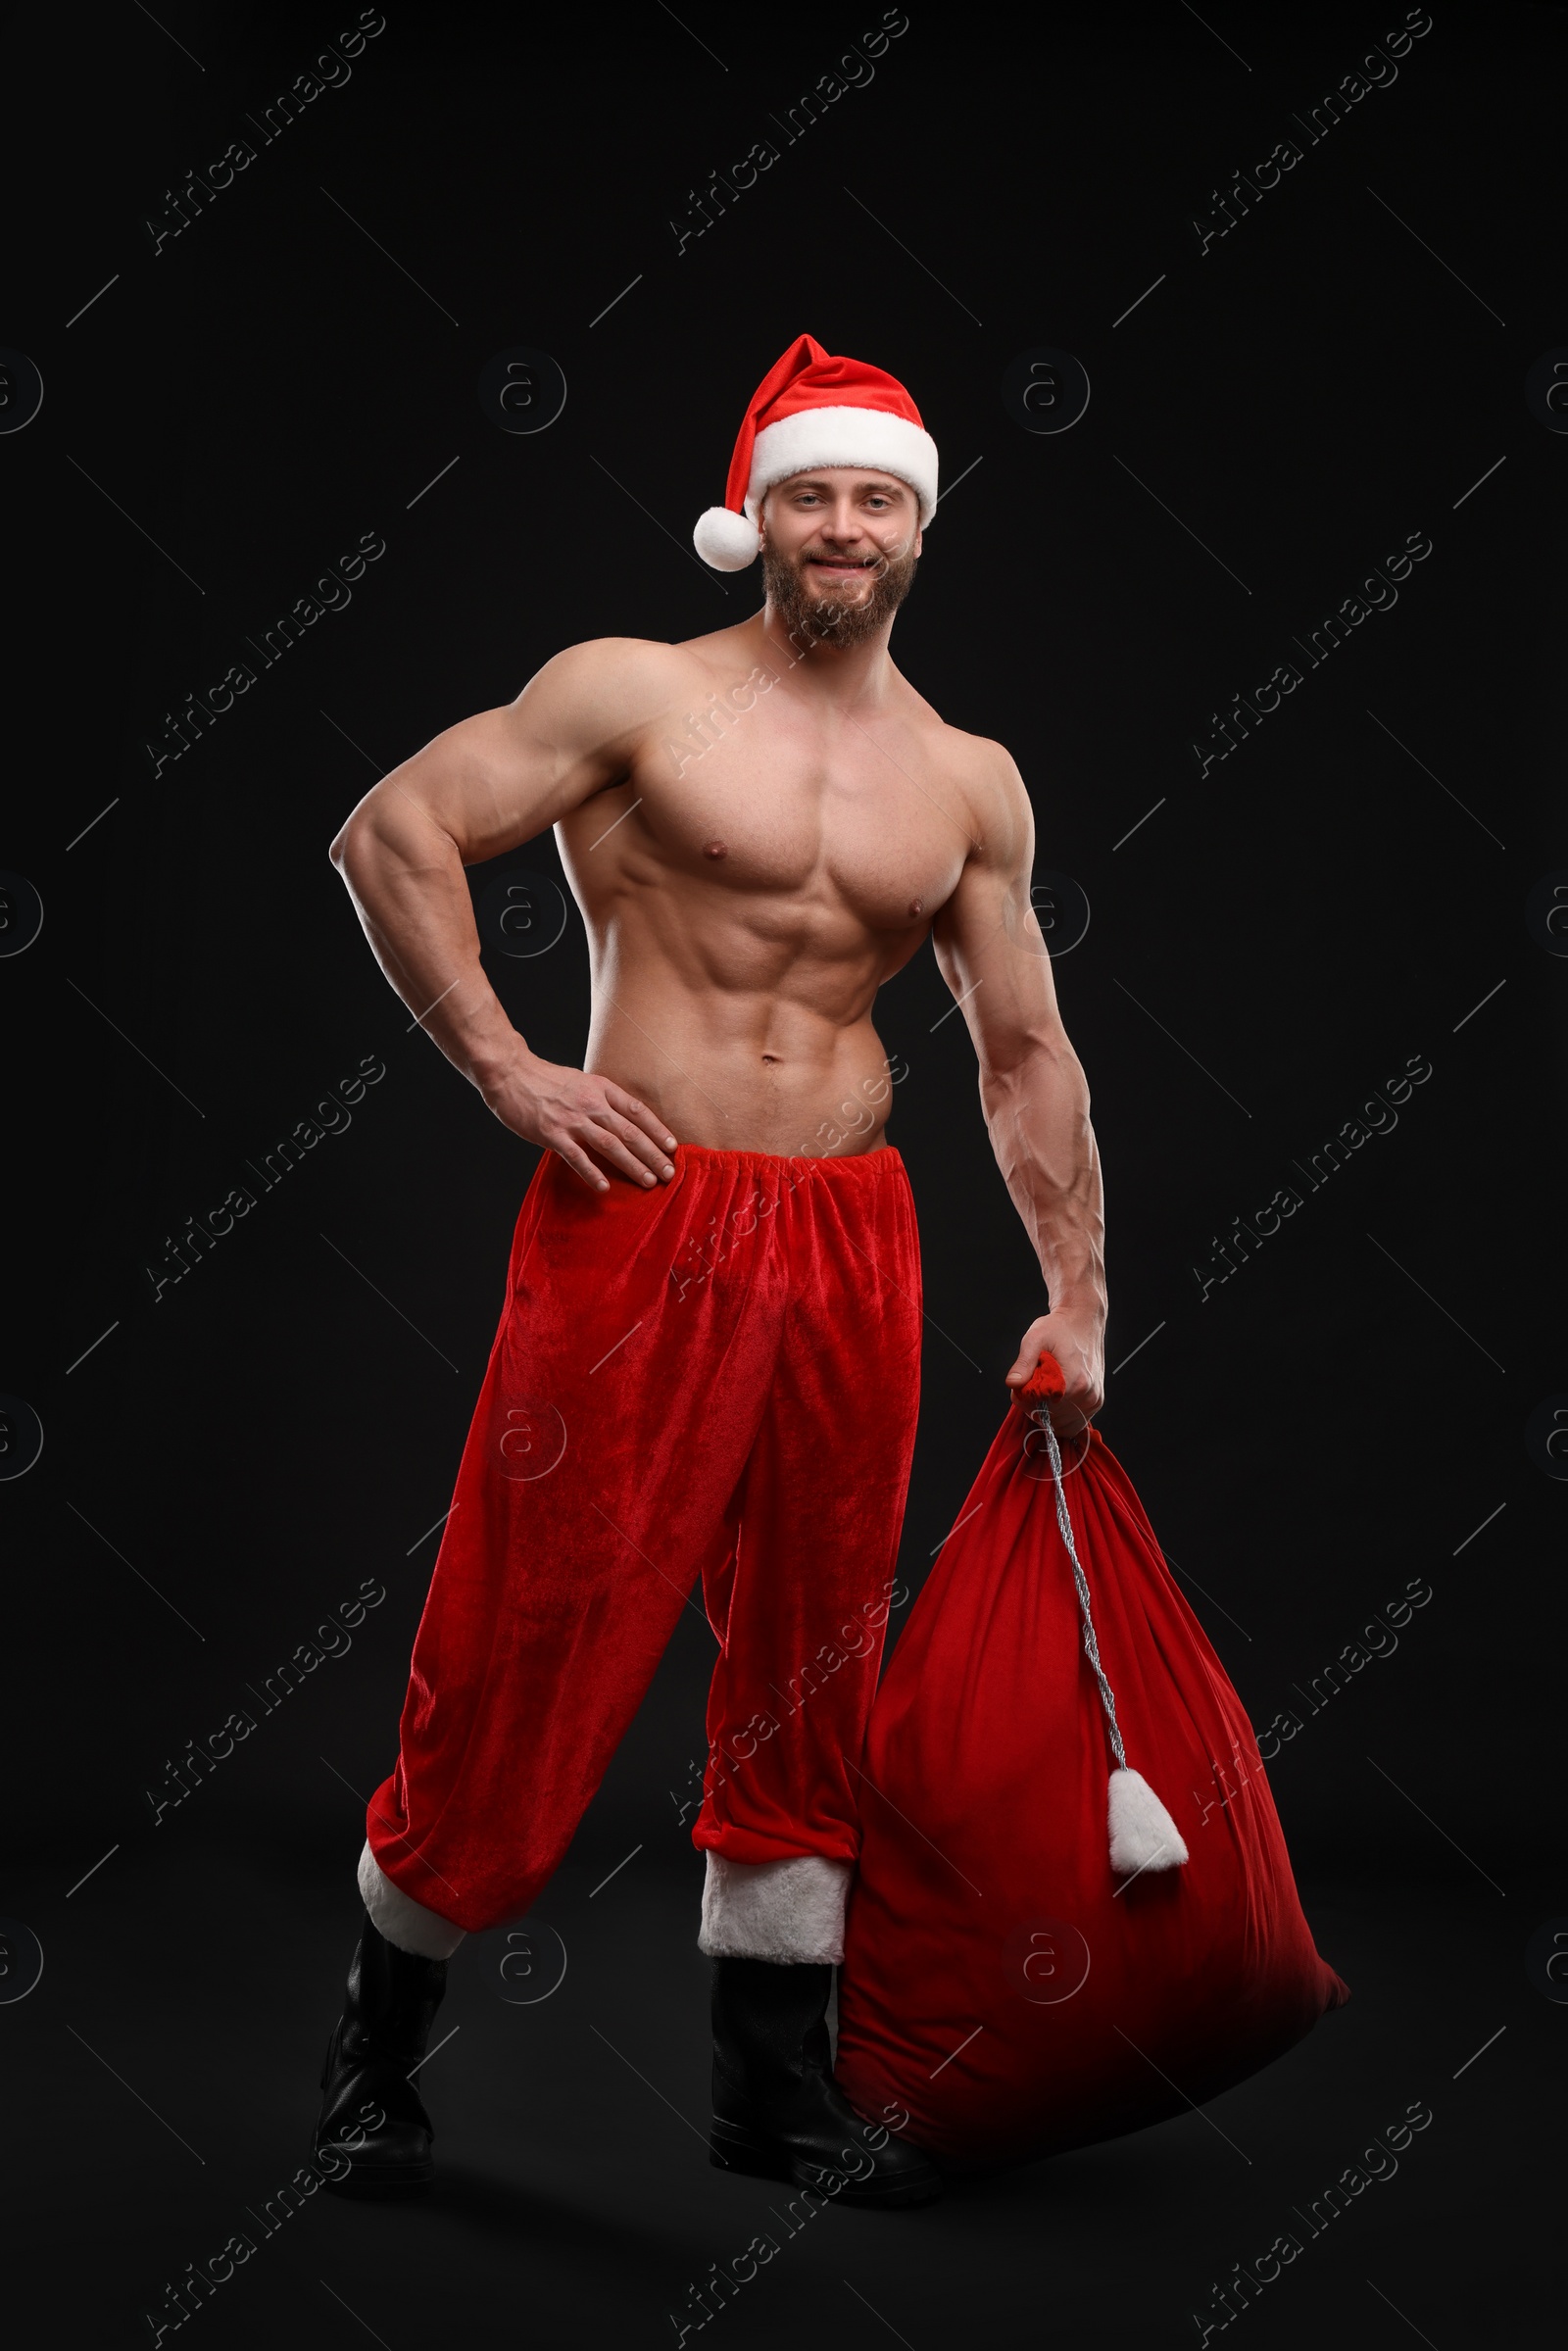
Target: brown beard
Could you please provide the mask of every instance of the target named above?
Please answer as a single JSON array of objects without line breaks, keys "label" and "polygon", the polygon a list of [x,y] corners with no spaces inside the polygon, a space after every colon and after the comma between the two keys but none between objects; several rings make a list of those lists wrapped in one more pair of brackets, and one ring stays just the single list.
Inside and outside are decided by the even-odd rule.
[{"label": "brown beard", "polygon": [[845,650],[869,640],[889,621],[912,589],[918,560],[912,550],[899,559],[883,559],[870,570],[870,591],[854,604],[840,604],[813,595],[807,584],[804,562],[791,563],[764,537],[762,552],[764,582],[768,600],[790,638],[805,649],[819,643]]}]

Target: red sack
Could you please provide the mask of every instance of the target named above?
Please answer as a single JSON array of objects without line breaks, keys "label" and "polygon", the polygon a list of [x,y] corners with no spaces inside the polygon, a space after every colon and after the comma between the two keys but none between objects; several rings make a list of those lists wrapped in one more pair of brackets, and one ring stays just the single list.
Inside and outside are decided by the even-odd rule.
[{"label": "red sack", "polygon": [[[838,2082],[855,2103],[958,2171],[1044,2155],[1161,2121],[1227,2088],[1286,2051],[1349,1991],[1313,1947],[1250,1721],[1198,1621],[1173,1582],[1130,1481],[1097,1430],[1061,1445],[1053,1477],[1054,1437],[1021,1407],[1011,1408],[894,1652],[872,1710],[861,1782],[862,1849],[849,1913],[839,1998]],[[1057,1507],[1067,1512],[1090,1602],[1082,1608]],[[1060,1371],[1048,1357],[1030,1394],[1060,1393]],[[1131,1805],[1111,1866],[1116,1804]],[[1131,1771],[1116,1771],[1117,1724]]]}]

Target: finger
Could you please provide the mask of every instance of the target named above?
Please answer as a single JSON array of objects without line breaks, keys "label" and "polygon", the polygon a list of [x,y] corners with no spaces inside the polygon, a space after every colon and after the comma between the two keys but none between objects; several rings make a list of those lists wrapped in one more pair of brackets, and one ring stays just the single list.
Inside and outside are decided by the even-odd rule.
[{"label": "finger", "polygon": [[609,1189],[609,1181],[569,1137],[563,1136],[560,1140],[549,1141],[548,1145],[580,1179],[596,1192],[603,1192]]},{"label": "finger", "polygon": [[622,1089],[607,1083],[605,1090],[606,1104],[612,1110],[637,1125],[665,1151],[676,1149],[676,1139],[668,1130],[661,1116]]},{"label": "finger", "polygon": [[601,1122],[602,1115],[595,1118],[584,1137],[591,1149],[617,1169],[646,1188],[659,1181],[655,1171],[635,1155],[631,1149],[616,1136],[608,1124]]},{"label": "finger", "polygon": [[610,1109],[594,1113],[597,1124],[619,1138],[637,1156],[640,1162],[651,1168],[656,1175],[666,1178],[673,1177],[674,1169],[663,1150],[645,1129]]}]

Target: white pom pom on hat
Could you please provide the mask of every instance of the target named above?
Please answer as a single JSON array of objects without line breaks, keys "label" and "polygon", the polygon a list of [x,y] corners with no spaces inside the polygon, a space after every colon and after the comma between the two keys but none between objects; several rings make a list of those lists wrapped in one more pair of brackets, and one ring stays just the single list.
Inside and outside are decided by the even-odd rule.
[{"label": "white pom pom on hat", "polygon": [[816,467],[860,466],[893,474],[915,491],[922,526],[930,521],[938,497],[938,452],[909,394],[896,378],[866,363],[829,354],[809,335],[802,335],[768,373],[750,402],[731,459],[724,507],[708,509],[692,534],[698,554],[714,569],[739,571],[755,560],[761,543],[759,519],[761,500],[773,484]]},{"label": "white pom pom on hat", "polygon": [[698,554],[710,566],[722,571],[736,571],[751,565],[760,549],[760,532],[746,514],[715,506],[706,511],[695,526],[693,537]]}]

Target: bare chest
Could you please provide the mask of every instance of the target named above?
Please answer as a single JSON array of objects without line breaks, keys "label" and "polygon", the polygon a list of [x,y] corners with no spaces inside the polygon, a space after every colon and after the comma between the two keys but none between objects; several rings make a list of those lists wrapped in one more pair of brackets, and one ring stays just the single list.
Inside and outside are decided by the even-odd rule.
[{"label": "bare chest", "polygon": [[900,929],[929,916],[955,888],[970,844],[970,824],[962,790],[941,757],[942,728],[921,729],[887,717],[820,719],[815,712],[788,705],[777,689],[720,720],[710,709],[651,730],[633,773],[639,845],[661,864],[761,897],[837,902],[873,928]]}]

